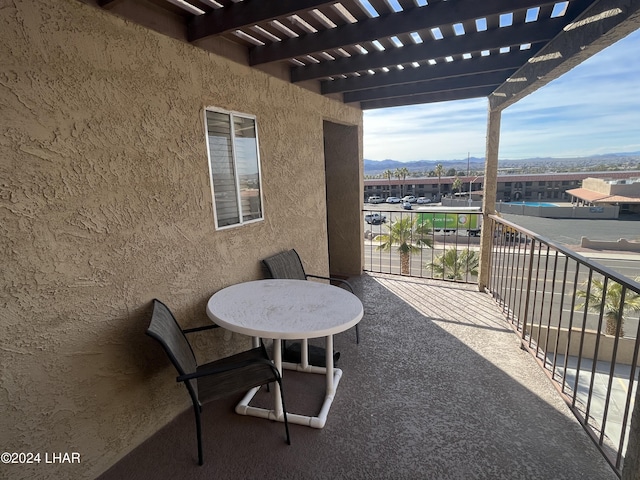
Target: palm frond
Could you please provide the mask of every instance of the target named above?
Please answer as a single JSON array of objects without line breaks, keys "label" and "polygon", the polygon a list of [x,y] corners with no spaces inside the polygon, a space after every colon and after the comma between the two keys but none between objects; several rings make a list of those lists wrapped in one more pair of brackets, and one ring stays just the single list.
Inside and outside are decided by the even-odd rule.
[{"label": "palm frond", "polygon": [[447,250],[436,258],[430,265],[434,272],[435,276],[445,278],[451,280],[462,280],[465,275],[469,274],[474,276],[478,276],[479,258],[477,252],[466,249],[459,251],[454,247]]},{"label": "palm frond", "polygon": [[419,217],[409,216],[404,216],[394,221],[389,225],[383,225],[387,232],[376,237],[375,240],[381,242],[375,249],[385,251],[390,251],[395,247],[401,258],[401,274],[409,274],[410,255],[421,252],[422,248],[432,246],[432,242],[429,236],[431,232],[430,223],[419,220]]}]

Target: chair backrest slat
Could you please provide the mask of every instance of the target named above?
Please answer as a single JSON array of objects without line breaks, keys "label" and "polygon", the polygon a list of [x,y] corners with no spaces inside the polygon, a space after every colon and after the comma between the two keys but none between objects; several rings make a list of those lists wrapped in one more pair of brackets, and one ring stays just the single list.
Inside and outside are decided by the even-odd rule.
[{"label": "chair backrest slat", "polygon": [[285,251],[262,260],[272,277],[278,279],[287,279],[306,280],[306,275],[302,263],[299,256],[294,249]]},{"label": "chair backrest slat", "polygon": [[[155,298],[152,318],[150,324],[147,330],[147,334],[156,339],[163,347],[177,370],[179,375],[194,373],[197,368],[197,362],[193,351],[189,343],[172,313],[166,305]],[[191,393],[197,397],[197,381],[193,380],[186,381],[193,390]]]}]

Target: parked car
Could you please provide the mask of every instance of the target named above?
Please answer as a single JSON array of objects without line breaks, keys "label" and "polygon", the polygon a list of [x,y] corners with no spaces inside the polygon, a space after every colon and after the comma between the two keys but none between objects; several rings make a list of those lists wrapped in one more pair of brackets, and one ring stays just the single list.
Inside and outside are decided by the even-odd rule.
[{"label": "parked car", "polygon": [[417,199],[417,203],[420,204],[427,204],[431,203],[431,200],[427,197],[418,197]]},{"label": "parked car", "polygon": [[369,224],[378,225],[382,223],[386,222],[386,216],[382,215],[379,213],[371,213],[373,214],[369,214],[365,215],[365,221]]},{"label": "parked car", "polygon": [[368,197],[368,203],[373,204],[377,204],[385,202],[383,201],[385,200],[381,197],[377,195],[373,195],[373,196]]},{"label": "parked car", "polygon": [[398,197],[389,197],[386,199],[386,203],[394,204],[399,203],[401,203],[401,199]]},{"label": "parked car", "polygon": [[402,201],[405,202],[412,203],[416,203],[417,199],[415,196],[411,195],[408,195],[404,197],[403,196]]},{"label": "parked car", "polygon": [[406,201],[402,203],[402,205],[405,210],[411,210],[412,208],[412,204],[410,202]]}]

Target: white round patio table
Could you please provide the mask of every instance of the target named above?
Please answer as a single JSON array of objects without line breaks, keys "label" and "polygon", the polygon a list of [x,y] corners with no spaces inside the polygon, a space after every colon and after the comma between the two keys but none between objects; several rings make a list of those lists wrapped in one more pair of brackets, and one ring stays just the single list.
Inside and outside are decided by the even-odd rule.
[{"label": "white round patio table", "polygon": [[[212,321],[228,330],[256,337],[273,339],[273,360],[279,371],[283,374],[283,366],[280,340],[293,339],[303,339],[300,364],[284,364],[285,368],[311,373],[321,373],[326,375],[326,389],[324,402],[318,415],[313,417],[286,412],[290,422],[323,429],[343,371],[333,366],[333,335],[355,326],[363,318],[363,306],[358,297],[344,289],[329,284],[306,280],[269,279],[241,283],[224,288],[213,295],[207,303],[207,314]],[[255,388],[248,392],[235,409],[237,413],[280,421],[284,419],[279,390],[277,384],[274,393],[275,410],[270,410],[249,406],[250,401],[260,388]],[[325,337],[326,367],[308,365],[307,339]]]}]

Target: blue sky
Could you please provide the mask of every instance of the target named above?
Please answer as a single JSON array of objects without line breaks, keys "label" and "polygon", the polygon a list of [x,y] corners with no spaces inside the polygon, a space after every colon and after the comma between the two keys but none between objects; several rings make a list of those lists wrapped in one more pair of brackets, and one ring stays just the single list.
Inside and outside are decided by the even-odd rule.
[{"label": "blue sky", "polygon": [[[597,154],[640,151],[640,29],[579,65],[561,77],[502,111],[499,159],[515,159],[539,157],[551,157],[564,158]],[[364,111],[364,158],[374,160],[392,159],[401,161],[466,159],[467,155],[483,157],[485,153],[485,144],[488,100],[484,98]]]}]

